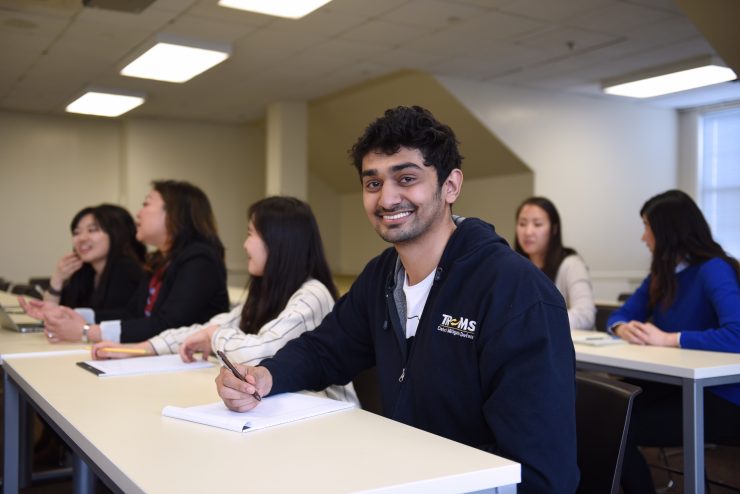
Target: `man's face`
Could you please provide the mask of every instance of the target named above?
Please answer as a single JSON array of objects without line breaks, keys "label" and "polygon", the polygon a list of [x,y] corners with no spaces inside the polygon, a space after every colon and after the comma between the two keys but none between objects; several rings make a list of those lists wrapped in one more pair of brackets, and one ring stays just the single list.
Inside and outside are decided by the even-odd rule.
[{"label": "man's face", "polygon": [[407,243],[423,238],[424,234],[441,224],[445,216],[449,214],[449,209],[439,186],[436,169],[432,166],[425,166],[422,154],[418,149],[402,148],[393,155],[372,152],[363,157],[361,177],[363,192],[363,202],[366,213],[375,230],[385,241],[395,244]]}]

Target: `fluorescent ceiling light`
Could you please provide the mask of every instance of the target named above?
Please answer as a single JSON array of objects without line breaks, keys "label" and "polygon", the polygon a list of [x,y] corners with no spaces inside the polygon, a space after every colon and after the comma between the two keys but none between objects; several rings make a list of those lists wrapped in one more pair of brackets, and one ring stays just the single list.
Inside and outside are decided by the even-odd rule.
[{"label": "fluorescent ceiling light", "polygon": [[89,90],[84,94],[66,107],[66,112],[111,117],[117,117],[143,104],[145,100],[143,95],[117,93],[105,91]]},{"label": "fluorescent ceiling light", "polygon": [[637,75],[617,81],[606,82],[603,89],[605,93],[638,98],[648,98],[677,92],[729,81],[736,79],[736,75],[731,69],[714,64],[709,57],[702,57],[682,64],[655,70],[645,74],[641,77]]},{"label": "fluorescent ceiling light", "polygon": [[219,0],[218,5],[226,7],[254,12],[274,16],[296,19],[303,17],[326,4],[332,0]]},{"label": "fluorescent ceiling light", "polygon": [[182,83],[187,81],[227,59],[231,55],[229,46],[181,41],[170,41],[171,38],[161,36],[156,44],[122,69],[120,73],[125,76],[143,78],[169,82]]}]

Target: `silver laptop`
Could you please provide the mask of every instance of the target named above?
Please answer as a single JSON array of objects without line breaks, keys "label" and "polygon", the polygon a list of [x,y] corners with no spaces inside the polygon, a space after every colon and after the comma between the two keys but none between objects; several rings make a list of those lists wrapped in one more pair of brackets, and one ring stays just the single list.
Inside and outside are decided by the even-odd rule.
[{"label": "silver laptop", "polygon": [[25,333],[39,332],[44,330],[43,322],[27,315],[25,313],[20,307],[6,307],[0,306],[0,325],[5,329]]}]

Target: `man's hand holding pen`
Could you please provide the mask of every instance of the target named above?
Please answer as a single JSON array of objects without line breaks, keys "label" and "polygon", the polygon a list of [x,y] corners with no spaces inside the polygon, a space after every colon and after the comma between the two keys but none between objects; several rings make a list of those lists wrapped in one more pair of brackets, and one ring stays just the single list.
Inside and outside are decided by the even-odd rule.
[{"label": "man's hand holding pen", "polygon": [[241,412],[250,410],[259,404],[259,400],[254,396],[265,396],[269,394],[272,386],[272,377],[269,371],[263,367],[256,367],[234,364],[234,366],[241,376],[244,376],[244,381],[239,379],[226,367],[222,367],[220,372],[216,379],[217,391],[226,406],[231,410]]}]

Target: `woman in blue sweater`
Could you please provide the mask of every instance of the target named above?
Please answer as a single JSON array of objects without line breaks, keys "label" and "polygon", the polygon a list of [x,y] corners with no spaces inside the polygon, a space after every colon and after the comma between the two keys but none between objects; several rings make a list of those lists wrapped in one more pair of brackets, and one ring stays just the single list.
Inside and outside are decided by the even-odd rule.
[{"label": "woman in blue sweater", "polygon": [[[713,240],[709,226],[694,201],[682,191],[670,190],[647,200],[640,212],[645,228],[642,238],[652,253],[650,274],[622,307],[611,315],[608,322],[609,330],[631,344],[669,346],[702,350],[740,353],[740,269],[737,260],[727,255],[719,244]],[[682,437],[681,426],[681,389],[675,386],[639,381],[644,393],[637,398],[623,468],[622,485],[625,493],[655,492],[648,466],[636,446],[680,446]],[[740,383],[709,388],[704,396],[705,436],[706,442],[740,442]]]}]

